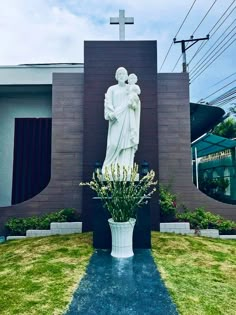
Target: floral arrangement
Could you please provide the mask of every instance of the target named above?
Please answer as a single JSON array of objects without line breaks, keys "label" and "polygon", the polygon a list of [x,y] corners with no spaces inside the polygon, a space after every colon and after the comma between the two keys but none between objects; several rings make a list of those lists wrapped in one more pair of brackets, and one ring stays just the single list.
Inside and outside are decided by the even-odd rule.
[{"label": "floral arrangement", "polygon": [[84,183],[80,183],[81,186],[88,186],[97,193],[97,196],[101,198],[104,206],[109,212],[115,222],[127,222],[131,218],[136,217],[137,209],[148,202],[151,196],[156,190],[157,181],[155,179],[155,172],[152,170],[139,180],[137,180],[138,174],[138,166],[136,163],[131,169],[124,167],[122,168],[118,165],[113,165],[105,170],[105,174],[102,174],[98,171],[93,174],[92,181]]}]

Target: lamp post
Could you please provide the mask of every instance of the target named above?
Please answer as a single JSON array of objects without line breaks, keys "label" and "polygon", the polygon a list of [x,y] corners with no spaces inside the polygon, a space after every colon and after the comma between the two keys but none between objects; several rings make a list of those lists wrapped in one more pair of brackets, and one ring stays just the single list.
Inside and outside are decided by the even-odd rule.
[{"label": "lamp post", "polygon": [[145,160],[141,162],[141,175],[143,176],[147,175],[147,174],[149,171],[149,163]]}]

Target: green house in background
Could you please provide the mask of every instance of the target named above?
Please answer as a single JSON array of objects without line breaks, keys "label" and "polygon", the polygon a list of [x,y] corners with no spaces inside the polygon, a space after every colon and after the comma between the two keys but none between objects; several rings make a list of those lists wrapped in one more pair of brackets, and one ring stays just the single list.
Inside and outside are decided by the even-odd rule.
[{"label": "green house in background", "polygon": [[[198,188],[212,197],[226,203],[236,204],[236,160],[235,156],[236,142],[235,140],[228,139],[208,133],[204,135],[192,143],[193,171],[193,178],[194,182]],[[197,161],[197,164],[194,162]]]}]

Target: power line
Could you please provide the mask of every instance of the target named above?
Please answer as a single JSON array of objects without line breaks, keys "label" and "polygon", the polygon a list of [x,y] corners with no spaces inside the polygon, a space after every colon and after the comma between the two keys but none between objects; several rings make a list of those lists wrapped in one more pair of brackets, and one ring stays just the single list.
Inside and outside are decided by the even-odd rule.
[{"label": "power line", "polygon": [[[235,41],[236,39],[234,39],[221,53],[212,60],[212,62],[210,62],[204,69],[203,68],[199,74],[195,73],[195,75],[194,75],[192,79],[191,77],[191,83],[196,80],[196,78],[200,76],[211,64],[223,54],[225,50],[229,48]],[[221,46],[221,49],[225,46],[225,44],[222,48]],[[229,41],[226,43],[225,43],[226,45]],[[230,40],[232,38],[231,36]]]},{"label": "power line", "polygon": [[[230,97],[218,103],[217,104],[218,107],[222,107],[229,103],[230,103],[234,100],[236,99],[236,96],[231,96],[233,97]],[[236,93],[233,94],[236,95]]]},{"label": "power line", "polygon": [[[218,0],[214,0],[214,1],[204,16],[198,25],[195,29],[191,36],[191,39],[193,39],[193,36],[203,22],[209,13],[212,9],[215,4]],[[181,54],[172,70],[172,72],[174,71],[180,59],[182,54]],[[191,46],[188,46],[184,49],[186,50]],[[175,41],[175,40],[174,38],[174,43]],[[177,36],[174,37],[176,38]]]},{"label": "power line", "polygon": [[236,82],[236,80],[234,80],[232,81],[226,85],[212,93],[206,97],[205,97],[198,101],[199,102],[203,100],[205,100],[211,96],[222,90],[233,83]]},{"label": "power line", "polygon": [[233,94],[235,95],[224,100],[213,105],[214,106],[222,107],[230,103],[232,103],[232,101],[236,99],[235,93]]},{"label": "power line", "polygon": [[194,0],[194,1],[191,6],[188,12],[183,21],[176,34],[175,37],[176,38],[178,34],[186,20],[191,11],[193,7],[196,2],[196,0]]},{"label": "power line", "polygon": [[236,87],[232,88],[216,98],[209,102],[209,106],[210,105],[216,104],[223,101],[227,98],[235,94],[236,92]]},{"label": "power line", "polygon": [[217,52],[208,60],[207,61],[206,63],[202,65],[192,77],[191,80],[192,83],[193,79],[195,80],[195,77],[197,77],[203,72],[222,54],[225,50],[231,46],[236,39],[233,40],[219,55],[218,54],[214,60],[210,63],[208,62],[211,61],[214,56],[230,41],[235,34],[235,32],[231,37]]},{"label": "power line", "polygon": [[182,55],[181,53],[177,61],[172,70],[172,73],[174,71]]},{"label": "power line", "polygon": [[223,94],[219,97],[209,103],[210,104],[215,103],[215,104],[223,102],[229,98],[230,97],[234,96],[236,93],[236,88],[233,88],[231,89],[227,92]]},{"label": "power line", "polygon": [[203,69],[202,70],[199,74],[195,74],[195,77],[191,78],[191,82],[189,83],[193,83],[196,79],[198,77],[208,68],[211,64],[223,54],[225,50],[226,50],[234,43],[236,39],[230,43],[217,57],[216,55],[216,58],[212,60],[213,61],[209,64]]},{"label": "power line", "polygon": [[192,36],[193,36],[203,22],[213,7],[217,1],[218,0],[215,0],[211,6],[208,10],[205,15],[202,19],[199,24],[196,28],[192,34]]},{"label": "power line", "polygon": [[[178,30],[175,36],[175,38],[176,38],[178,34],[186,20],[192,9],[194,5],[197,0],[194,0],[194,1],[191,6],[183,21]],[[159,70],[160,72],[167,58],[167,56],[168,56],[173,44],[173,41],[172,41],[170,46],[165,57]]]},{"label": "power line", "polygon": [[236,5],[225,18],[217,28],[211,35],[211,39],[212,37],[212,36],[216,35],[215,34],[224,23],[226,21],[236,8]]},{"label": "power line", "polygon": [[[234,0],[224,12],[208,33],[209,35],[210,33],[211,39],[218,30],[224,23],[227,19],[232,13],[235,10],[236,6],[232,9],[230,13],[228,14],[224,20],[219,26],[213,34],[211,34],[211,33],[216,26],[224,16],[230,8],[234,3],[236,0]],[[189,66],[192,61],[197,55],[204,47],[207,43],[208,42],[202,42],[200,46],[195,53],[191,59],[188,63]]]},{"label": "power line", "polygon": [[226,80],[236,74],[236,72],[234,72],[234,73],[230,75],[223,79],[222,79],[214,84],[209,87],[211,88]]},{"label": "power line", "polygon": [[216,47],[212,50],[212,49],[225,33],[232,25],[236,20],[236,18],[225,31],[214,43],[208,50],[204,55],[193,68],[191,71],[192,73],[190,74],[194,75],[194,72],[198,72],[199,67],[201,67],[201,66],[213,53],[227,38],[233,31],[236,27],[236,26],[230,31]]}]

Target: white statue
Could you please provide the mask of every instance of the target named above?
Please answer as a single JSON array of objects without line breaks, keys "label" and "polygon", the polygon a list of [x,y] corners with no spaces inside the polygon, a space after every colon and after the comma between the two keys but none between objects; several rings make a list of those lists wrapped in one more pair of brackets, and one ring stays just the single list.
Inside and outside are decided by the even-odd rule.
[{"label": "white statue", "polygon": [[[137,77],[134,73],[128,77],[127,69],[121,67],[116,70],[115,78],[118,82],[118,84],[109,87],[105,95],[104,108],[104,113],[105,119],[109,121],[106,155],[105,160],[103,164],[102,173],[104,173],[106,167],[119,164],[122,167],[133,167],[135,153],[137,150],[139,142],[140,116],[141,105],[139,96],[141,92],[139,87],[137,84]],[[125,83],[129,79],[129,84]]]}]

